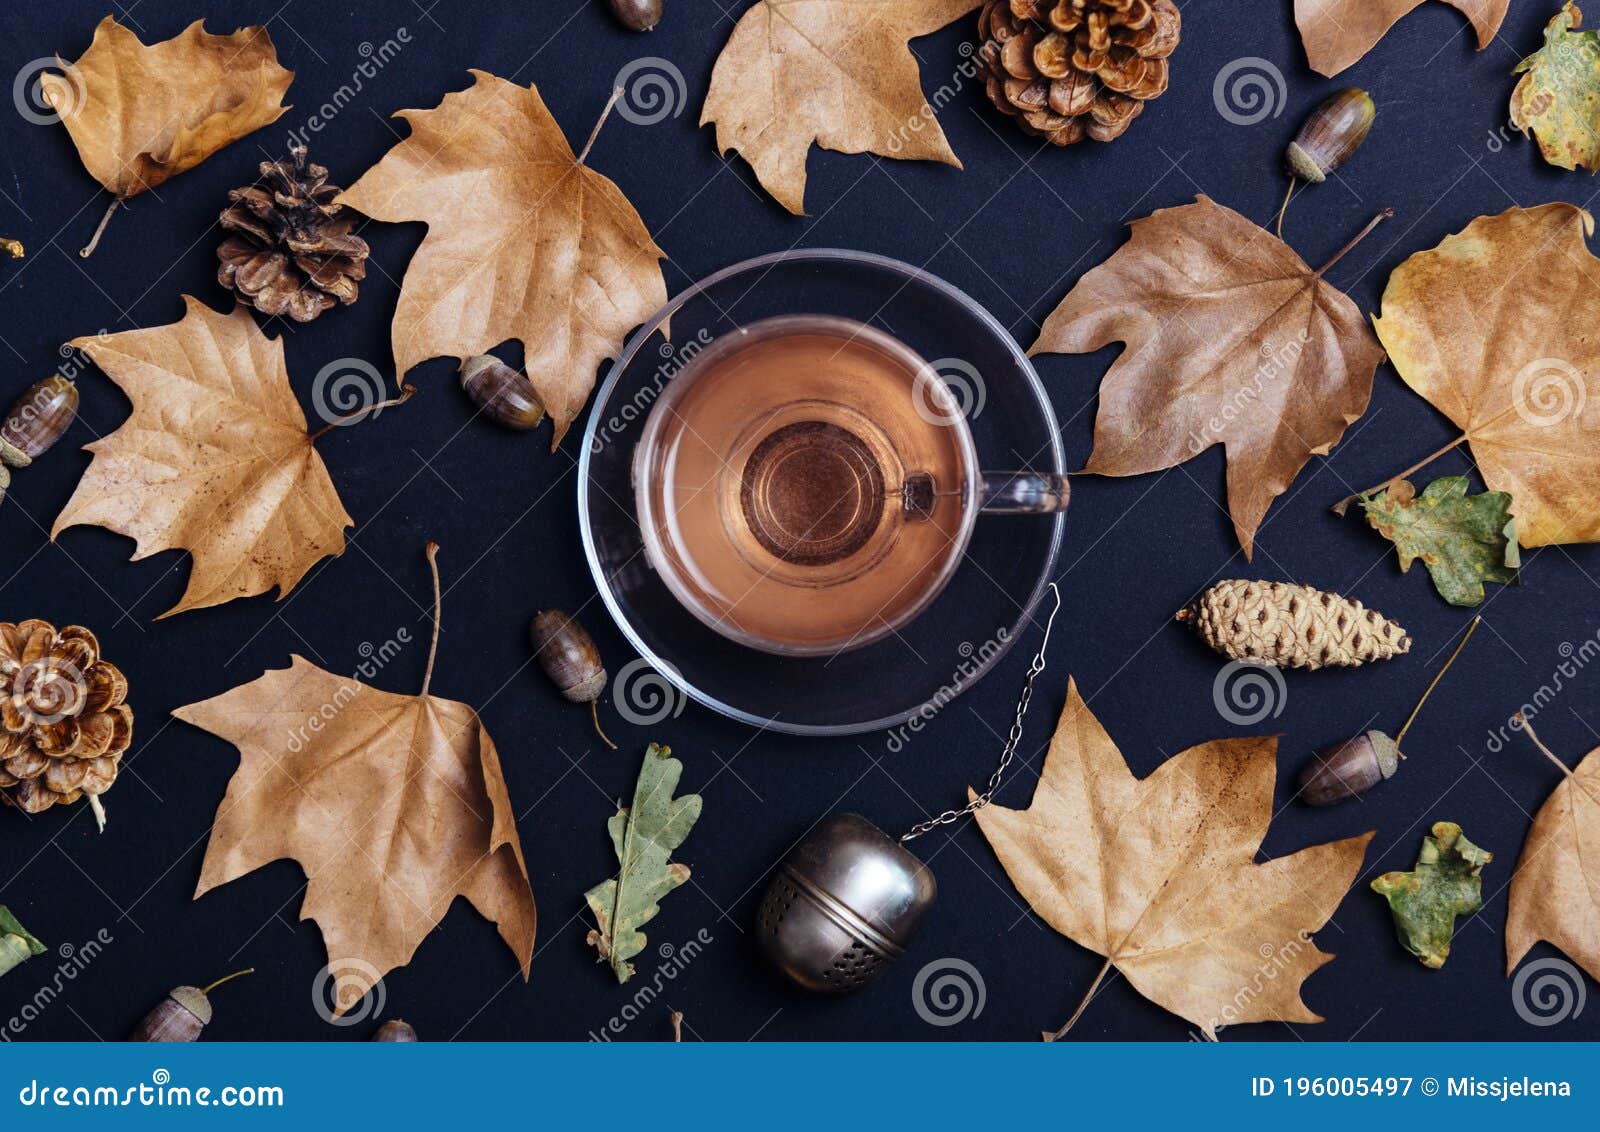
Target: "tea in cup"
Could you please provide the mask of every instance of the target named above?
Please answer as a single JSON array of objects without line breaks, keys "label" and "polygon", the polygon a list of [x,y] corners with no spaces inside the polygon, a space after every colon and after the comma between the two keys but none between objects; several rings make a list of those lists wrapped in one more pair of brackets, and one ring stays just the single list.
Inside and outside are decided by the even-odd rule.
[{"label": "tea in cup", "polygon": [[800,315],[771,318],[723,335],[674,378],[651,411],[632,462],[635,503],[647,559],[680,603],[709,627],[740,644],[783,655],[817,656],[860,647],[887,636],[925,610],[959,567],[980,512],[1049,512],[1066,508],[1069,490],[1064,476],[982,472],[961,405],[939,372],[896,338],[864,324],[839,317]]}]

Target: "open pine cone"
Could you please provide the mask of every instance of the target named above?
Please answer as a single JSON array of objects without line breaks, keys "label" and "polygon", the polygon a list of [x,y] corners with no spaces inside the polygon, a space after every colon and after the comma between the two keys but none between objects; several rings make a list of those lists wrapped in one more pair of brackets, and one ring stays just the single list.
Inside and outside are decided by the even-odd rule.
[{"label": "open pine cone", "polygon": [[230,205],[219,217],[220,225],[232,233],[218,248],[220,282],[265,315],[286,315],[298,322],[309,322],[339,301],[348,305],[356,300],[370,246],[361,238],[349,234],[357,219],[354,213],[333,202],[342,189],[327,183],[328,169],[308,162],[304,144],[291,144],[289,160],[260,163],[260,180],[254,185],[229,192]]},{"label": "open pine cone", "polygon": [[1165,92],[1168,82],[1167,59],[1180,41],[1181,17],[1172,0],[988,0],[980,14],[978,59],[985,76],[987,93],[997,108],[1013,117],[1024,131],[1064,147],[1087,138],[1107,142],[1122,135],[1148,102]]},{"label": "open pine cone", "polygon": [[72,803],[89,794],[99,817],[98,797],[115,783],[119,759],[131,743],[133,712],[124,702],[129,686],[118,668],[101,659],[98,641],[88,629],[72,625],[58,631],[45,621],[31,620],[18,624],[0,623],[0,796],[28,813],[39,813],[58,803]]}]

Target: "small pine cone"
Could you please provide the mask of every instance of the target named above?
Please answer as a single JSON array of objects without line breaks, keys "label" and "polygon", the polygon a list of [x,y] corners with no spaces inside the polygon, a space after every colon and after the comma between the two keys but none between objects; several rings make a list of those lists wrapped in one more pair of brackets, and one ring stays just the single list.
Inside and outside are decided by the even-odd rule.
[{"label": "small pine cone", "polygon": [[230,206],[219,216],[219,225],[231,233],[218,248],[218,281],[263,314],[308,322],[339,302],[348,305],[356,300],[370,250],[364,239],[350,234],[357,216],[334,201],[341,188],[327,183],[328,169],[308,162],[306,146],[293,143],[288,161],[262,162],[257,184],[229,192]]},{"label": "small pine cone", "polygon": [[119,760],[131,743],[133,713],[125,701],[129,686],[121,671],[101,657],[99,642],[89,630],[75,625],[58,630],[44,621],[32,620],[16,623],[0,623],[0,798],[32,815],[58,804],[69,804],[87,796],[100,818],[99,796],[111,788],[118,774]]},{"label": "small pine cone", "polygon": [[1189,623],[1212,649],[1233,659],[1255,661],[1279,667],[1316,669],[1327,666],[1354,666],[1407,653],[1413,642],[1399,625],[1359,602],[1307,586],[1276,582],[1229,580],[1216,583],[1176,616]]},{"label": "small pine cone", "polygon": [[1172,0],[987,0],[980,14],[978,58],[988,97],[999,110],[1013,117],[1023,131],[1062,147],[1085,139],[1109,141],[1121,136],[1150,101],[1164,93],[1168,84],[1168,57],[1179,46],[1182,16]]}]

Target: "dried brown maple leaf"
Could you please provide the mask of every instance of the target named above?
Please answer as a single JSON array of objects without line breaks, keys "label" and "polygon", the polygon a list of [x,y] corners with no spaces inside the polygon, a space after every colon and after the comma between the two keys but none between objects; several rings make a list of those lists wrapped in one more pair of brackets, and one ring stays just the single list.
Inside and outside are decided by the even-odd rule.
[{"label": "dried brown maple leaf", "polygon": [[1092,454],[1085,471],[1122,477],[1170,468],[1221,442],[1226,448],[1228,509],[1247,559],[1266,511],[1313,455],[1325,455],[1366,408],[1382,350],[1357,306],[1322,276],[1356,241],[1316,272],[1279,239],[1244,217],[1200,195],[1194,204],[1162,210],[1132,224],[1129,243],[1084,276],[1046,321],[1030,353],[1094,351],[1118,340],[1128,345],[1102,381]]},{"label": "dried brown maple leaf", "polygon": [[[438,574],[434,565],[435,628],[421,693],[412,697],[380,691],[292,656],[291,665],[209,700],[180,708],[173,715],[235,744],[242,759],[217,812],[195,897],[277,859],[294,859],[304,868],[308,881],[300,918],[317,920],[327,948],[338,1014],[351,1007],[388,971],[408,963],[426,935],[438,925],[457,896],[464,896],[497,927],[527,978],[536,929],[535,906],[512,809],[494,743],[470,706],[428,694],[438,643]],[[438,548],[428,545],[430,566]]]},{"label": "dried brown maple leaf", "polygon": [[[1426,0],[1295,0],[1295,17],[1311,67],[1325,76],[1335,75],[1360,59],[1377,44],[1396,22],[1422,4]],[[1443,0],[1466,15],[1476,33],[1479,51],[1492,41],[1506,14],[1510,0]]]},{"label": "dried brown maple leaf", "polygon": [[[189,169],[232,142],[278,119],[287,108],[281,102],[294,74],[278,65],[274,47],[265,27],[246,27],[226,36],[207,34],[200,19],[172,39],[147,46],[109,15],[97,27],[90,48],[61,74],[40,76],[41,96],[63,120],[86,168],[115,197],[105,218],[123,201]],[[90,254],[106,224],[104,218],[92,242],[80,254]]]},{"label": "dried brown maple leaf", "polygon": [[1255,859],[1271,819],[1276,763],[1275,737],[1214,740],[1176,754],[1143,781],[1133,777],[1117,748],[1069,681],[1066,704],[1031,804],[1025,811],[990,805],[976,810],[978,824],[1025,901],[1053,928],[1107,958],[1104,966],[1068,1025],[1046,1039],[1058,1038],[1075,1021],[1110,968],[1117,968],[1144,997],[1198,1026],[1211,1039],[1221,1025],[1270,1020],[1321,1022],[1299,997],[1303,980],[1332,958],[1309,939],[1333,914],[1360,868],[1371,833],[1259,863]]},{"label": "dried brown maple leaf", "polygon": [[98,525],[136,540],[135,562],[164,550],[187,549],[194,559],[186,594],[163,617],[270,591],[286,595],[319,559],[344,553],[344,528],[353,525],[336,492],[288,380],[281,339],[267,339],[242,305],[226,316],[185,295],[186,315],[175,324],[74,340],[133,402],[133,413],[121,428],[85,447],[95,457],[52,528],[52,539],[76,525]]},{"label": "dried brown maple leaf", "polygon": [[597,366],[619,353],[624,335],[666,303],[666,288],[659,262],[663,257],[635,209],[614,182],[588,168],[574,152],[537,92],[474,69],[472,88],[446,95],[436,109],[399,111],[413,131],[336,200],[380,221],[426,221],[430,230],[405,273],[391,334],[399,375],[434,356],[480,356],[511,337],[524,344],[524,368],[555,425],[554,447],[580,412],[593,388]]},{"label": "dried brown maple leaf", "polygon": [[908,40],[931,33],[980,6],[980,0],[758,0],[739,20],[715,64],[700,124],[716,123],[716,143],[721,153],[736,148],[751,165],[763,187],[793,214],[803,215],[807,156],[813,143],[843,153],[870,152],[893,158],[933,160],[962,167],[923,96],[917,61]]},{"label": "dried brown maple leaf", "polygon": [[1537,748],[1561,769],[1565,779],[1556,787],[1535,816],[1510,886],[1506,940],[1508,976],[1538,940],[1548,941],[1572,958],[1595,979],[1600,981],[1600,876],[1595,867],[1600,858],[1600,748],[1590,751],[1574,771],[1540,742],[1525,719],[1522,725]]},{"label": "dried brown maple leaf", "polygon": [[1593,217],[1571,204],[1554,203],[1477,219],[1432,249],[1414,254],[1391,274],[1374,327],[1403,380],[1462,430],[1462,436],[1388,482],[1393,483],[1461,444],[1467,444],[1489,489],[1510,494],[1519,544],[1528,547],[1600,540],[1600,444],[1600,342],[1591,329],[1600,321],[1600,261],[1587,248]]}]

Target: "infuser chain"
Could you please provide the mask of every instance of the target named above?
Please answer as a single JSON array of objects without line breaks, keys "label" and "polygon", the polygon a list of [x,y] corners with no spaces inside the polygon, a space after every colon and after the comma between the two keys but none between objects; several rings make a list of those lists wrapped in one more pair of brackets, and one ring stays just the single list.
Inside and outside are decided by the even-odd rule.
[{"label": "infuser chain", "polygon": [[903,843],[921,836],[942,825],[949,824],[989,804],[1014,757],[1023,735],[1024,721],[1031,699],[1036,679],[1046,666],[1046,653],[1054,621],[1060,609],[1061,600],[1057,584],[1052,582],[1049,587],[1054,598],[1054,605],[1045,627],[1043,640],[1027,671],[1023,688],[1017,704],[1015,717],[997,766],[988,783],[986,791],[959,809],[951,809],[915,825],[898,839]]}]

